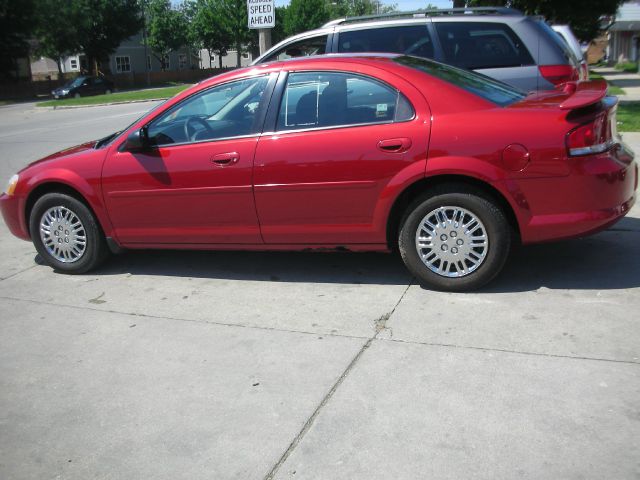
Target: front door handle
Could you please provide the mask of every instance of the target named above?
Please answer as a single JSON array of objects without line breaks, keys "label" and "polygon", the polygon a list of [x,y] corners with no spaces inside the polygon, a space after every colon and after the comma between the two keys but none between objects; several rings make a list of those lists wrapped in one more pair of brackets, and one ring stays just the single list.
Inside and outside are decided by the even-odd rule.
[{"label": "front door handle", "polygon": [[225,166],[237,163],[240,157],[238,152],[228,152],[214,155],[212,159],[213,163],[219,166]]},{"label": "front door handle", "polygon": [[397,153],[401,153],[406,152],[410,148],[412,144],[411,139],[404,137],[400,138],[395,138],[382,140],[378,142],[378,148],[385,152]]}]

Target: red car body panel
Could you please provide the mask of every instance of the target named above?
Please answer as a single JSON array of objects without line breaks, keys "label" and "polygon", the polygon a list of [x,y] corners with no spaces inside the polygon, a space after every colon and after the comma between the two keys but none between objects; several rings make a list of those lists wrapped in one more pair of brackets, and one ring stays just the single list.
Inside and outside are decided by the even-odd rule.
[{"label": "red car body panel", "polygon": [[[107,236],[128,248],[272,249],[277,250],[344,247],[354,250],[388,250],[389,214],[402,194],[417,183],[459,178],[481,184],[511,208],[523,244],[578,236],[604,228],[627,212],[635,200],[638,172],[632,155],[621,143],[600,154],[569,157],[564,139],[570,130],[587,120],[588,114],[577,114],[559,105],[577,108],[600,100],[601,88],[593,84],[540,93],[503,108],[451,84],[395,62],[388,57],[314,57],[238,70],[210,79],[178,95],[131,126],[107,147],[94,149],[86,145],[50,157],[23,170],[14,196],[0,196],[0,207],[11,232],[28,240],[27,196],[40,186],[53,181],[75,189],[90,204]],[[143,153],[120,151],[127,136],[193,93],[224,82],[259,74],[316,70],[346,71],[374,77],[401,91],[414,107],[416,117],[406,122],[265,133],[232,139],[162,147]],[[211,161],[215,154],[237,153],[238,161],[222,168]],[[380,141],[400,141],[403,149],[395,153],[379,148]],[[581,91],[578,99],[570,96]]]}]

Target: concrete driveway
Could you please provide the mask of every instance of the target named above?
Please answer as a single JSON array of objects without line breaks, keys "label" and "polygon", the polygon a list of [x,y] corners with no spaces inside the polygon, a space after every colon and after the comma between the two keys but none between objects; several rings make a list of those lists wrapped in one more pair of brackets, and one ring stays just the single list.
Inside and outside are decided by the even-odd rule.
[{"label": "concrete driveway", "polygon": [[[39,264],[32,244],[15,239],[0,225],[0,479],[417,479],[640,479],[640,211],[637,206],[630,216],[611,229],[590,238],[518,249],[500,278],[479,294],[434,293],[415,286],[397,256],[372,254],[169,252],[138,252],[115,257],[100,271],[80,276],[65,276]],[[29,104],[0,108],[0,178],[6,179],[23,165],[47,153],[121,129],[154,104],[136,104],[57,111],[37,109]]]}]

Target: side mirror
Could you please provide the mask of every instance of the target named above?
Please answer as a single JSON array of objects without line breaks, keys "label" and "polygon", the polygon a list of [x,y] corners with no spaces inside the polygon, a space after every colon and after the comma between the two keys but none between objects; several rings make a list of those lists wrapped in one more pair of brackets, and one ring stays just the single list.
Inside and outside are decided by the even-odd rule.
[{"label": "side mirror", "polygon": [[147,149],[149,146],[149,141],[147,132],[146,128],[140,128],[142,129],[136,130],[129,134],[123,146],[123,151],[141,151]]}]

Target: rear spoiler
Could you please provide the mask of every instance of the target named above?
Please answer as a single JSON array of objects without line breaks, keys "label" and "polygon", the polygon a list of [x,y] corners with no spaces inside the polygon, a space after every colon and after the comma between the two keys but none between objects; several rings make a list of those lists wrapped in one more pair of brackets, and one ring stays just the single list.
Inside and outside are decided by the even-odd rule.
[{"label": "rear spoiler", "polygon": [[606,96],[608,86],[605,80],[592,80],[594,81],[571,82],[565,83],[562,87],[562,91],[570,96],[560,103],[559,108],[565,110],[575,109],[585,107],[600,102]]}]

